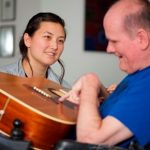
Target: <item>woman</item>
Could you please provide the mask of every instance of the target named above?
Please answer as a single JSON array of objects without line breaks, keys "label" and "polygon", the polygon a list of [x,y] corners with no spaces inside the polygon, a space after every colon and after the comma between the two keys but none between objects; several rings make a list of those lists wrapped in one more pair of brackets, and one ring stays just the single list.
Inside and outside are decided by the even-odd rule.
[{"label": "woman", "polygon": [[[22,55],[21,59],[14,63],[1,67],[0,70],[2,72],[9,73],[15,75],[29,77],[41,76],[59,83],[65,86],[68,86],[66,82],[63,79],[65,71],[62,61],[61,62],[60,57],[62,53],[64,48],[64,44],[66,37],[65,24],[64,20],[57,15],[53,13],[47,12],[42,12],[44,13],[39,13],[34,16],[30,19],[24,32],[19,43],[20,51]],[[55,62],[59,62],[61,69],[61,75],[59,76],[52,70],[51,65],[55,63]]]}]

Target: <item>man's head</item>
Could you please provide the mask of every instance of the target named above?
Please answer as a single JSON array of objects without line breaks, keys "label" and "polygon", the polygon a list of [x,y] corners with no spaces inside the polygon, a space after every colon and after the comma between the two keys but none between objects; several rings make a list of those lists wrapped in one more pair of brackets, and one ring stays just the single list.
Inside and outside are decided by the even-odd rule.
[{"label": "man's head", "polygon": [[118,56],[120,63],[119,65],[121,69],[122,70],[128,73],[132,73],[136,71],[141,70],[146,67],[150,65],[150,2],[147,0],[120,0],[110,7],[110,8],[107,12],[104,18],[104,27],[106,36],[108,39],[108,43],[107,52],[109,53],[113,53],[117,56]]}]

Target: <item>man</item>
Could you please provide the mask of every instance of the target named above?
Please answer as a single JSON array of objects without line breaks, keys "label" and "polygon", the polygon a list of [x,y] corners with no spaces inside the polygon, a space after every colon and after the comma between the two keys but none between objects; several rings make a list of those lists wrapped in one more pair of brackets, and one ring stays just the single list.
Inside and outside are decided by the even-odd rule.
[{"label": "man", "polygon": [[143,146],[150,142],[150,93],[149,89],[150,81],[150,4],[148,0],[120,0],[113,4],[107,12],[104,18],[104,27],[106,36],[108,40],[107,52],[115,54],[119,60],[119,66],[121,70],[129,74],[122,80],[113,93],[108,96],[104,95],[105,100],[100,107],[99,105],[98,98],[99,94],[106,93],[101,83],[98,78],[98,76],[92,73],[85,75],[78,80],[73,87],[71,91],[61,98],[60,97],[60,101],[67,99],[75,103],[79,104],[79,109],[77,123],[77,140],[81,142],[86,142],[96,144],[118,145],[122,147],[128,147],[129,143],[134,140]]}]

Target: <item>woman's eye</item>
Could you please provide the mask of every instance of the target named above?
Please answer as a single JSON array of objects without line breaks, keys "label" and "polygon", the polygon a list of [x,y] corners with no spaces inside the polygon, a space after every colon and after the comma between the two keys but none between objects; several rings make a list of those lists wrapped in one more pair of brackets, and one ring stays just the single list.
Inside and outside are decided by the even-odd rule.
[{"label": "woman's eye", "polygon": [[62,44],[64,43],[64,40],[58,40],[59,43]]},{"label": "woman's eye", "polygon": [[51,36],[45,35],[44,38],[47,39],[51,39]]}]

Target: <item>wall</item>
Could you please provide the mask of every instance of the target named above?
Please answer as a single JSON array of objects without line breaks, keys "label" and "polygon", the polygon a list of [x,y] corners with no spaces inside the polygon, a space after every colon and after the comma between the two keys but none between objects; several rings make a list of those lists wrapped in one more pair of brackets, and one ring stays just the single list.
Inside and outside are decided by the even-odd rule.
[{"label": "wall", "polygon": [[40,11],[41,11],[41,0],[32,0],[32,2],[31,4],[31,0],[16,0],[16,17],[15,21],[10,21],[0,22],[0,25],[14,25],[15,27],[15,55],[14,57],[6,58],[0,58],[0,66],[13,62],[19,57],[20,57],[19,49],[18,46],[20,38],[21,37],[27,23],[29,19],[32,16],[36,13]]},{"label": "wall", "polygon": [[[65,79],[71,84],[80,76],[88,72],[94,72],[98,74],[100,78],[106,86],[110,85],[112,83],[118,83],[120,80],[125,74],[120,71],[118,67],[118,63],[117,58],[116,58],[112,55],[101,52],[85,52],[83,47],[84,35],[84,0],[61,0],[63,1],[57,0],[18,0],[17,5],[17,9],[16,32],[16,57],[10,59],[10,58],[6,59],[0,58],[0,65],[2,65],[13,61],[19,56],[18,47],[18,42],[27,22],[30,17],[34,14],[40,11],[50,11],[56,13],[65,19],[67,31],[67,40],[66,40],[64,52],[62,56],[65,65],[66,71]],[[59,66],[55,65],[54,66],[57,72],[58,71],[58,67]]]},{"label": "wall", "polygon": [[101,52],[85,52],[84,49],[84,18],[84,4],[85,4],[84,0],[62,0],[64,1],[56,0],[43,0],[42,5],[42,10],[45,11],[51,11],[56,13],[62,17],[63,17],[66,22],[66,26],[68,33],[64,52],[62,57],[65,63],[66,69],[66,73],[65,78],[72,83],[81,75],[88,72],[96,72],[105,85],[107,86],[112,83],[118,83],[120,80],[125,74],[120,71],[118,67],[118,63],[117,58],[112,55]]}]

